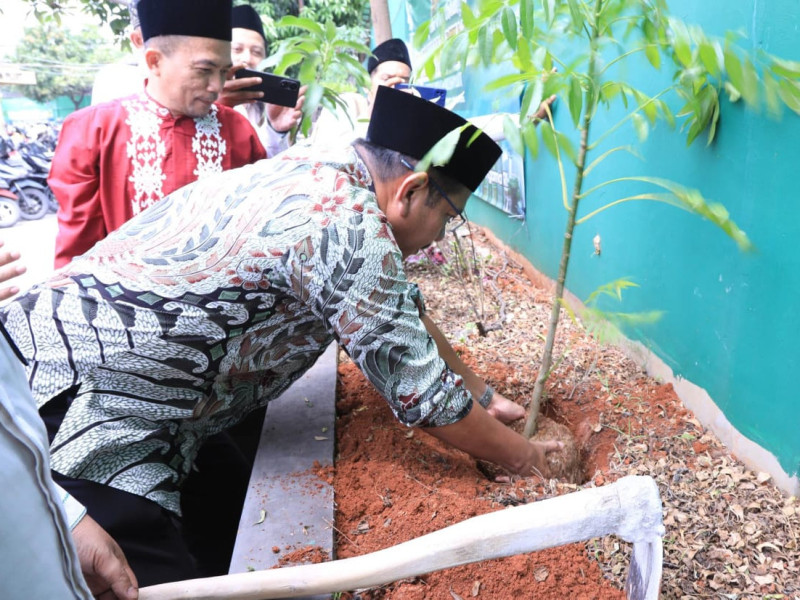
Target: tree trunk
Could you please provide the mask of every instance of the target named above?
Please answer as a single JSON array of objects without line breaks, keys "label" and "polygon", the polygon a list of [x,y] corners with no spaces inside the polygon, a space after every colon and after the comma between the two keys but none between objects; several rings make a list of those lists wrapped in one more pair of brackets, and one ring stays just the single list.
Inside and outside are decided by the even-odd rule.
[{"label": "tree trunk", "polygon": [[388,5],[388,0],[370,0],[371,15],[373,28],[375,33],[375,37],[373,47],[392,38],[392,33]]}]

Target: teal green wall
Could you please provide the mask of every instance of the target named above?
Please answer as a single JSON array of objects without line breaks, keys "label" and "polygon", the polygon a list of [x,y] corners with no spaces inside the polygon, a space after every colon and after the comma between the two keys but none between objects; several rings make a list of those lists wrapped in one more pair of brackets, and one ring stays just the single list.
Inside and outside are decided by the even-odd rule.
[{"label": "teal green wall", "polygon": [[[614,311],[664,310],[666,315],[658,323],[624,333],[653,350],[680,376],[705,389],[730,422],[743,434],[775,455],[786,472],[795,476],[800,470],[800,400],[797,392],[799,365],[797,344],[800,328],[794,299],[800,291],[800,199],[796,190],[800,166],[800,117],[787,111],[779,122],[727,102],[723,103],[717,140],[708,148],[701,139],[688,149],[683,136],[660,123],[640,148],[644,161],[619,153],[592,174],[586,186],[615,177],[639,174],[664,177],[700,190],[707,198],[723,202],[757,247],[754,254],[743,254],[721,231],[697,217],[668,206],[651,203],[627,203],[599,215],[577,229],[566,286],[583,300],[598,286],[626,275],[639,284]],[[468,213],[473,220],[492,229],[500,238],[527,257],[535,267],[553,278],[557,270],[565,220],[556,163],[544,151],[537,160],[526,161],[527,222],[522,224],[483,202],[471,201]],[[671,13],[716,35],[735,29],[747,36],[740,44],[800,61],[800,17],[796,0],[670,0]],[[665,74],[657,73],[644,63],[618,75],[653,93],[666,86]],[[493,99],[478,86],[468,87],[469,115],[490,112]],[[635,193],[639,189],[616,187],[613,195],[590,197],[581,210],[583,214],[613,199]],[[636,143],[632,128],[622,128],[605,147]],[[566,132],[573,127],[565,105],[556,107],[555,125]],[[602,132],[620,116],[600,114],[595,126]],[[603,255],[594,257],[592,239],[598,232],[602,239]],[[570,189],[572,172],[566,171]]]}]

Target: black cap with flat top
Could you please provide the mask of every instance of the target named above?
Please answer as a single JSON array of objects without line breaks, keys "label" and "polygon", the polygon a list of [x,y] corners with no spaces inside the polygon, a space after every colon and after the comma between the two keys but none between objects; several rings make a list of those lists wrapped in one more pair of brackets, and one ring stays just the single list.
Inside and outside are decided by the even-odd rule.
[{"label": "black cap with flat top", "polygon": [[501,155],[503,151],[489,136],[482,132],[470,143],[476,132],[477,128],[455,113],[434,103],[411,94],[385,86],[380,86],[377,90],[366,138],[371,143],[402,153],[419,160],[440,140],[453,130],[468,124],[462,132],[454,153],[448,164],[436,167],[474,192]]},{"label": "black cap with flat top", "polygon": [[145,41],[157,36],[178,35],[208,38],[231,42],[232,0],[139,0],[137,10],[142,30],[142,36]]},{"label": "black cap with flat top", "polygon": [[409,53],[405,42],[398,38],[392,38],[380,44],[374,48],[367,64],[367,71],[371,74],[378,65],[384,62],[391,61],[401,62],[412,68]]},{"label": "black cap with flat top", "polygon": [[233,6],[232,13],[232,28],[238,28],[251,30],[258,33],[265,39],[262,20],[254,8],[250,5]]}]

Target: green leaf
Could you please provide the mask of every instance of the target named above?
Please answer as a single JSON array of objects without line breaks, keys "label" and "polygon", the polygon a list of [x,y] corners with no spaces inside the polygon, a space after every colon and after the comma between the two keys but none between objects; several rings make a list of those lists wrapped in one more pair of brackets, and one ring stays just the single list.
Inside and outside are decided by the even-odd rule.
[{"label": "green leaf", "polygon": [[541,121],[540,126],[542,133],[542,140],[546,149],[547,149],[554,158],[559,159],[559,156],[555,134],[552,127],[548,121]]},{"label": "green leaf", "polygon": [[633,177],[624,179],[646,182],[666,189],[671,192],[678,205],[688,211],[705,218],[721,229],[734,240],[742,251],[749,251],[755,248],[745,233],[731,220],[728,212],[722,204],[707,201],[698,190],[684,187],[672,181],[659,178],[647,177]]},{"label": "green leaf", "polygon": [[699,47],[699,56],[702,63],[705,68],[713,77],[718,78],[720,77],[721,70],[724,64],[724,58],[721,58],[721,53],[718,45],[707,40],[704,40]]},{"label": "green leaf", "polygon": [[741,98],[741,94],[737,88],[729,81],[725,81],[724,87],[729,96],[730,102],[735,103]]},{"label": "green leaf", "polygon": [[504,7],[502,14],[502,26],[503,34],[509,46],[515,51],[517,47],[517,27],[516,16],[513,10],[509,7]]},{"label": "green leaf", "polygon": [[525,38],[522,33],[518,39],[517,51],[514,54],[512,61],[517,68],[522,71],[529,71],[534,69],[531,55],[529,39]]},{"label": "green leaf", "polygon": [[537,158],[539,149],[538,137],[536,125],[529,119],[525,119],[521,128],[522,135],[525,145],[533,158]]},{"label": "green leaf", "polygon": [[772,62],[771,68],[774,73],[779,76],[793,78],[793,79],[800,78],[800,62],[787,60],[776,57],[770,57]]},{"label": "green leaf", "polygon": [[758,76],[750,59],[746,57],[742,64],[742,86],[740,90],[745,101],[750,107],[757,107],[758,103],[758,89],[759,85]]},{"label": "green leaf", "polygon": [[556,11],[555,0],[543,0],[543,5],[545,14],[545,18],[548,28],[551,28],[555,19],[556,15]]},{"label": "green leaf", "polygon": [[492,58],[492,46],[488,34],[488,26],[483,26],[478,31],[478,51],[481,62],[484,66],[488,66],[491,62]]},{"label": "green leaf", "polygon": [[288,15],[281,18],[276,24],[276,28],[296,27],[313,33],[321,38],[325,38],[325,32],[320,24],[311,19],[303,17],[297,17],[292,15]]},{"label": "green leaf", "polygon": [[570,113],[575,127],[579,125],[582,107],[583,95],[581,86],[577,76],[573,76],[570,80],[570,85],[568,95],[568,101]]},{"label": "green leaf", "polygon": [[649,134],[649,126],[647,121],[642,115],[638,113],[634,113],[632,116],[632,123],[634,127],[635,131],[640,142],[645,142]]},{"label": "green leaf", "polygon": [[648,60],[653,67],[660,70],[661,56],[658,45],[653,44],[647,44],[645,47],[645,54]]},{"label": "green leaf", "polygon": [[510,86],[523,83],[529,79],[529,75],[523,73],[521,74],[511,74],[499,77],[493,80],[484,86],[484,91],[493,91],[502,89],[506,89]]},{"label": "green leaf", "polygon": [[526,40],[530,40],[534,38],[534,7],[533,0],[520,0],[520,24],[521,34]]},{"label": "green leaf", "polygon": [[732,49],[726,48],[724,51],[724,63],[727,76],[731,83],[739,93],[743,95],[743,76],[741,62]]},{"label": "green leaf", "polygon": [[788,108],[800,115],[800,83],[786,79],[780,81],[779,95]]},{"label": "green leaf", "polygon": [[415,48],[419,48],[428,40],[430,31],[431,21],[427,20],[418,26],[414,33],[412,42]]},{"label": "green leaf", "polygon": [[568,6],[572,22],[573,29],[575,32],[579,32],[583,29],[585,17],[583,11],[581,10],[582,4],[579,4],[577,0],[568,0]]},{"label": "green leaf", "polygon": [[325,24],[325,36],[327,41],[331,42],[335,40],[336,38],[337,31],[335,23],[332,21],[327,21]]},{"label": "green leaf", "polygon": [[466,124],[449,132],[432,147],[419,162],[416,166],[416,171],[427,171],[431,166],[435,166],[439,167],[447,164],[450,160],[456,148],[462,132],[465,127],[471,126],[470,124]]},{"label": "green leaf", "polygon": [[474,15],[472,10],[467,2],[461,2],[461,15],[463,24],[465,29],[468,30],[474,29],[478,25],[478,21]]},{"label": "green leaf", "polygon": [[508,115],[505,115],[503,121],[503,129],[506,139],[516,153],[522,156],[524,155],[524,144],[520,128]]},{"label": "green leaf", "polygon": [[527,87],[523,96],[520,109],[520,113],[526,119],[531,112],[537,112],[543,98],[544,83],[541,77],[537,77],[534,81],[534,85]]},{"label": "green leaf", "polygon": [[681,64],[687,68],[691,63],[692,54],[689,34],[685,24],[675,19],[670,19],[670,27],[672,34],[672,46],[676,56]]},{"label": "green leaf", "polygon": [[764,91],[766,105],[769,114],[774,117],[779,117],[781,114],[781,105],[779,91],[779,85],[775,78],[771,75],[769,71],[764,71],[763,75]]}]

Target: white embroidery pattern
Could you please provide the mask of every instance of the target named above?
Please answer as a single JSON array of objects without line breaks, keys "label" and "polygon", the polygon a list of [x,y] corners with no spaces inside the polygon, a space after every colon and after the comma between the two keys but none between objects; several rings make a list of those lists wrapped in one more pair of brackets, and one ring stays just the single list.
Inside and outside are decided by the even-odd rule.
[{"label": "white embroidery pattern", "polygon": [[192,142],[192,149],[197,159],[197,166],[193,173],[199,179],[212,174],[223,172],[222,160],[227,150],[227,144],[220,134],[221,124],[217,116],[218,109],[217,105],[212,105],[211,111],[204,117],[195,119],[196,132]]},{"label": "white embroidery pattern", "polygon": [[129,180],[134,185],[134,192],[131,202],[133,213],[135,215],[163,198],[162,185],[166,178],[162,170],[163,162],[166,153],[164,141],[159,137],[159,126],[163,115],[158,113],[167,111],[153,102],[145,96],[138,96],[122,102],[122,106],[127,112],[126,124],[130,127],[131,136],[126,146],[127,155],[131,162],[132,170]]}]

